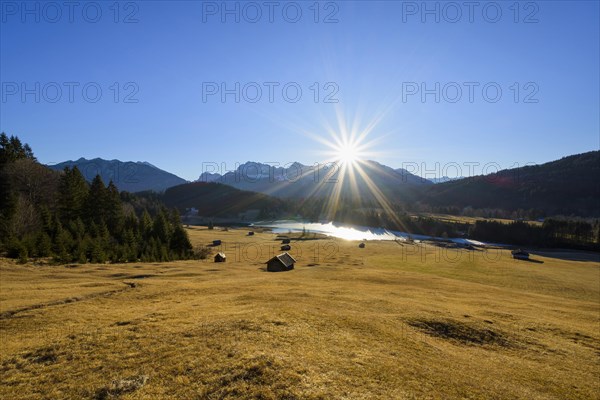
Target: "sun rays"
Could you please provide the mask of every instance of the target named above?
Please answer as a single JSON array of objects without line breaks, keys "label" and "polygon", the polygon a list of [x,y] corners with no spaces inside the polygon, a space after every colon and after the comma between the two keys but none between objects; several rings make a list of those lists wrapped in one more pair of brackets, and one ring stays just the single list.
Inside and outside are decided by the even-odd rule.
[{"label": "sun rays", "polygon": [[[380,221],[387,221],[403,230],[403,225],[397,216],[398,206],[402,200],[397,197],[398,189],[383,185],[380,177],[396,175],[393,171],[384,171],[380,165],[370,160],[381,160],[402,152],[391,150],[384,140],[388,135],[399,135],[399,126],[390,131],[388,127],[383,129],[385,117],[393,111],[395,102],[381,107],[371,118],[364,118],[369,114],[363,110],[355,110],[350,118],[347,111],[340,104],[336,104],[334,114],[329,116],[319,113],[310,121],[299,119],[292,115],[289,119],[280,119],[270,114],[269,118],[276,120],[285,128],[312,140],[320,146],[312,151],[312,159],[320,160],[302,173],[302,178],[313,179],[313,183],[306,186],[306,191],[302,193],[300,206],[307,201],[324,199],[319,219],[330,221],[345,219],[339,212],[343,209],[347,215],[350,208],[354,212],[365,212],[380,214]],[[393,176],[388,182],[394,182]],[[396,183],[402,183],[399,178]]]},{"label": "sun rays", "polygon": [[346,202],[363,209],[367,208],[383,210],[386,219],[400,226],[402,225],[397,217],[393,206],[399,199],[388,199],[382,189],[369,176],[372,171],[373,165],[370,159],[378,159],[386,152],[376,149],[381,137],[371,138],[383,116],[378,116],[364,125],[360,123],[360,118],[356,117],[349,123],[342,111],[337,107],[336,114],[336,125],[325,124],[326,135],[316,135],[311,132],[304,132],[309,136],[324,146],[324,150],[316,152],[324,156],[325,162],[316,166],[324,172],[316,175],[320,178],[311,193],[307,193],[307,198],[326,193],[326,199],[322,212],[322,217],[330,221],[334,221],[340,206],[341,202]]}]

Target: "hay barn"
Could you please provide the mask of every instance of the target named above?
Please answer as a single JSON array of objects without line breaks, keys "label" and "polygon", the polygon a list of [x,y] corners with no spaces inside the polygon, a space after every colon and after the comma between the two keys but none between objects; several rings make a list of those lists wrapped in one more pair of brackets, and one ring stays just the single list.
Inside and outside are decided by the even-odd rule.
[{"label": "hay barn", "polygon": [[511,253],[514,259],[529,260],[529,253],[520,249],[516,249],[518,250],[513,250]]},{"label": "hay barn", "polygon": [[287,253],[283,253],[279,255],[272,258],[266,262],[267,266],[267,271],[272,272],[277,272],[288,271],[294,269],[294,265],[296,261],[292,256]]}]

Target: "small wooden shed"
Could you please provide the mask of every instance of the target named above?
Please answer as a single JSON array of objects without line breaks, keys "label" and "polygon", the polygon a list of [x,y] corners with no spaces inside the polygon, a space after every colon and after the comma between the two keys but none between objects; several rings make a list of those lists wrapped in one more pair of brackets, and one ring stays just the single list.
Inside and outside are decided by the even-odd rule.
[{"label": "small wooden shed", "polygon": [[226,257],[225,253],[220,252],[215,255],[214,260],[215,263],[222,262],[226,262]]},{"label": "small wooden shed", "polygon": [[513,250],[511,253],[514,259],[529,260],[529,253],[520,249],[516,249],[518,250]]},{"label": "small wooden shed", "polygon": [[286,244],[287,245],[282,245],[280,249],[282,251],[287,251],[291,250],[291,246]]},{"label": "small wooden shed", "polygon": [[294,265],[296,261],[291,255],[286,252],[276,256],[272,258],[266,262],[267,266],[267,271],[272,272],[277,272],[288,271],[294,269]]}]

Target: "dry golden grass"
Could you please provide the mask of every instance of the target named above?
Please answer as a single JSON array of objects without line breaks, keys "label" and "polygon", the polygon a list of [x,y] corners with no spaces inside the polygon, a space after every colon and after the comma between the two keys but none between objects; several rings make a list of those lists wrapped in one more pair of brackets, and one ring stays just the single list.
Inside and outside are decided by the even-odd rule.
[{"label": "dry golden grass", "polygon": [[[447,222],[464,223],[473,224],[477,221],[490,221],[499,222],[504,224],[508,224],[516,221],[512,219],[495,218],[473,217],[463,216],[459,216],[447,214],[427,213],[423,213],[418,215],[434,218],[443,222]],[[532,221],[528,220],[526,221],[522,221],[528,224],[538,226],[540,226],[544,223],[537,221]]]},{"label": "dry golden grass", "polygon": [[536,256],[539,263],[512,260],[506,250],[473,251],[369,241],[365,249],[359,249],[356,242],[337,240],[292,241],[292,252],[298,261],[294,272],[264,273],[264,262],[280,249],[273,233],[260,232],[248,237],[245,230],[213,231],[193,227],[189,232],[194,244],[205,244],[220,238],[229,261],[219,265],[208,260],[150,264],[59,266],[18,265],[6,260],[0,260],[0,330],[1,334],[0,389],[1,399],[223,399],[412,399],[416,398],[523,399],[594,399],[600,395],[600,262],[572,261]]}]

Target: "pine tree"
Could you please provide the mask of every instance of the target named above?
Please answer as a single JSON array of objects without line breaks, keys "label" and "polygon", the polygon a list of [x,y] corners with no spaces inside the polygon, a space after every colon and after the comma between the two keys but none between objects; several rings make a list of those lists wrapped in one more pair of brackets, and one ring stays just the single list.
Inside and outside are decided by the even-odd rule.
[{"label": "pine tree", "polygon": [[49,257],[52,252],[52,242],[50,236],[46,232],[42,231],[38,235],[36,243],[36,253],[38,257]]},{"label": "pine tree", "polygon": [[138,249],[139,247],[138,240],[132,229],[127,229],[124,234],[124,245],[126,249],[124,257],[125,261],[132,262],[137,261]]},{"label": "pine tree", "polygon": [[163,244],[159,246],[159,261],[163,262],[167,262],[170,261],[168,246],[165,244]]},{"label": "pine tree", "polygon": [[52,215],[49,209],[44,205],[42,205],[39,211],[41,224],[42,226],[42,231],[49,235],[53,234],[52,233]]},{"label": "pine tree", "polygon": [[141,217],[140,224],[140,231],[142,238],[144,241],[148,241],[152,235],[153,223],[152,219],[150,215],[145,208],[144,210]]},{"label": "pine tree", "polygon": [[138,251],[136,248],[132,247],[128,247],[128,251],[126,253],[126,261],[129,262],[137,262],[138,260]]},{"label": "pine tree", "polygon": [[87,199],[89,190],[88,185],[83,176],[76,166],[72,169],[66,167],[63,174],[60,179],[59,184],[59,207],[61,220],[63,224],[67,224],[71,221],[76,219],[82,217],[84,205]]},{"label": "pine tree", "polygon": [[64,232],[61,227],[61,230],[54,239],[53,246],[53,251],[54,257],[53,257],[56,262],[68,262],[70,259],[67,249],[67,245],[65,242],[65,237]]},{"label": "pine tree", "polygon": [[153,237],[150,240],[148,248],[148,256],[151,261],[159,261],[160,259],[160,246],[157,240]]},{"label": "pine tree", "polygon": [[23,242],[19,242],[17,249],[17,255],[19,263],[26,263],[28,260],[28,256],[29,256],[27,248]]},{"label": "pine tree", "polygon": [[113,236],[118,236],[123,228],[125,220],[122,204],[118,189],[111,179],[107,188],[105,203],[107,220],[106,221],[109,230]]},{"label": "pine tree", "polygon": [[8,240],[7,249],[7,256],[10,258],[18,258],[20,253],[23,251],[24,247],[23,243],[17,238],[13,237],[12,237]]},{"label": "pine tree", "polygon": [[177,224],[174,228],[170,243],[170,248],[173,255],[177,258],[184,259],[189,258],[193,247],[192,246],[186,231],[184,229],[181,224]]},{"label": "pine tree", "polygon": [[[18,137],[12,136],[9,138],[4,132],[0,134],[0,244],[7,244],[12,234],[11,230],[12,220],[17,210],[17,201],[19,197],[15,185],[14,178],[19,178],[26,181],[34,175],[28,174],[21,169],[17,169],[21,173],[8,172],[7,167],[15,165],[16,161],[26,159],[33,161],[32,163],[22,165],[29,171],[36,169],[38,171],[36,160],[31,149],[27,144],[23,145]],[[25,185],[24,188],[29,190],[31,195],[32,188]],[[28,198],[29,201],[33,203],[33,198]]]},{"label": "pine tree", "polygon": [[83,264],[87,263],[87,247],[88,245],[85,239],[85,237],[81,237],[75,244],[73,249],[72,260],[77,262],[78,263]]},{"label": "pine tree", "polygon": [[181,216],[178,210],[179,209],[173,208],[170,215],[170,222],[173,227],[177,226],[181,224]]},{"label": "pine tree", "polygon": [[0,168],[6,164],[13,162],[20,159],[28,159],[36,161],[33,152],[28,144],[23,145],[19,138],[14,136],[8,137],[3,131],[0,135]]},{"label": "pine tree", "polygon": [[78,217],[77,219],[70,221],[69,226],[69,230],[72,235],[75,242],[80,242],[83,238],[85,234],[85,226],[82,220]]},{"label": "pine tree", "polygon": [[7,135],[3,132],[0,135],[0,167],[1,167],[8,162],[9,162],[9,149],[10,143]]},{"label": "pine tree", "polygon": [[136,235],[139,234],[140,224],[138,217],[133,213],[128,213],[124,218],[124,230],[130,230],[136,234]]},{"label": "pine tree", "polygon": [[94,238],[94,241],[98,243],[102,247],[105,252],[110,251],[111,237],[107,225],[103,222],[98,225],[98,233],[96,238]]},{"label": "pine tree", "polygon": [[107,257],[101,244],[96,240],[95,240],[92,245],[91,256],[91,262],[94,263],[104,263],[107,261]]},{"label": "pine tree", "polygon": [[108,195],[107,189],[100,175],[96,175],[90,186],[89,193],[85,206],[85,217],[88,222],[93,222],[99,225],[107,221]]},{"label": "pine tree", "polygon": [[80,264],[84,264],[88,262],[88,261],[85,248],[82,243],[80,243],[74,258],[75,261]]},{"label": "pine tree", "polygon": [[86,260],[84,262],[80,261],[77,261],[82,263],[87,262],[92,258],[93,243],[93,239],[87,234],[86,234],[79,245],[79,250],[80,254],[78,254],[78,258],[82,258]]},{"label": "pine tree", "polygon": [[165,215],[164,210],[161,210],[156,216],[154,220],[153,227],[153,232],[154,236],[158,239],[161,244],[168,244],[170,240],[171,230],[170,225]]}]

